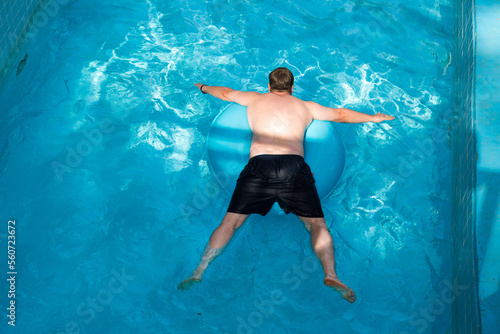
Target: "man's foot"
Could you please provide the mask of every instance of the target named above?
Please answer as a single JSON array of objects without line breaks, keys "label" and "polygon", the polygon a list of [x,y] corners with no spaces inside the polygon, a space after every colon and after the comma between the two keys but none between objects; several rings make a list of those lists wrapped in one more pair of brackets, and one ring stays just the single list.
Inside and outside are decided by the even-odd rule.
[{"label": "man's foot", "polygon": [[191,277],[183,281],[178,285],[178,289],[184,290],[188,290],[193,285],[196,283],[197,283],[201,282],[201,278]]},{"label": "man's foot", "polygon": [[338,278],[334,278],[329,276],[326,276],[324,280],[325,285],[331,287],[337,291],[341,296],[341,297],[345,299],[351,303],[354,303],[356,299],[356,295],[355,295],[354,291],[341,282]]}]

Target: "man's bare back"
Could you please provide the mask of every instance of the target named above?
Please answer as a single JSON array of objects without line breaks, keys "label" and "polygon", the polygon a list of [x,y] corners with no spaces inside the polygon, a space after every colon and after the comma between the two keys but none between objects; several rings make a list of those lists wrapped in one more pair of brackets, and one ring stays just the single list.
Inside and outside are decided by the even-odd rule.
[{"label": "man's bare back", "polygon": [[[304,153],[303,142],[306,129],[314,119],[349,123],[378,122],[394,119],[394,117],[379,113],[371,115],[344,108],[329,108],[314,102],[304,101],[292,96],[293,90],[293,75],[288,69],[279,68],[270,73],[269,93],[248,92],[238,91],[227,87],[209,86],[198,83],[194,84],[205,94],[209,94],[224,101],[234,102],[247,107],[247,116],[253,136],[250,152],[250,161],[272,159],[273,167],[278,166],[282,171],[281,158],[287,157],[286,161],[295,160],[290,175],[301,175],[310,182],[297,182],[287,186],[286,194],[272,188],[275,197],[269,197],[266,189],[270,187],[270,183],[252,183],[256,178],[260,181],[258,174],[250,176],[240,177],[227,212],[218,228],[213,232],[199,265],[190,277],[179,284],[180,289],[189,289],[194,283],[198,283],[209,264],[225,247],[235,232],[245,221],[250,214],[257,213],[266,215],[274,201],[280,200],[280,207],[296,214],[310,232],[312,247],[322,265],[325,275],[324,284],[334,289],[346,300],[352,303],[356,300],[355,292],[339,280],[336,273],[333,242],[324,218],[319,197],[307,165],[303,159]],[[273,181],[285,182],[287,178],[274,177]],[[296,164],[296,158],[300,158],[304,164]],[[286,201],[282,198],[291,195]],[[293,168],[297,168],[298,174]]]},{"label": "man's bare back", "polygon": [[250,152],[250,157],[262,154],[291,154],[304,155],[303,142],[304,134],[306,129],[313,120],[311,112],[305,102],[288,94],[274,93],[266,93],[255,98],[247,107],[247,115],[249,123],[253,136]]}]

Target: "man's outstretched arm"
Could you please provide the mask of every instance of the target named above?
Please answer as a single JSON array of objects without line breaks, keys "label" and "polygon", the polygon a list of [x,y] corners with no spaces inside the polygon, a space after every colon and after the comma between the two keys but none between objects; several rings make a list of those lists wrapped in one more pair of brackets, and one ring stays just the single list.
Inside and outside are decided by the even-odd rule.
[{"label": "man's outstretched arm", "polygon": [[261,94],[257,92],[246,92],[230,89],[232,88],[217,86],[211,86],[199,83],[193,84],[198,87],[203,93],[211,95],[219,99],[230,102],[235,102],[241,105],[246,106],[255,98]]},{"label": "man's outstretched arm", "polygon": [[308,102],[308,104],[312,113],[313,119],[321,120],[325,120],[342,123],[349,123],[380,122],[388,120],[393,120],[395,117],[381,113],[373,115],[355,111],[347,108],[333,108],[325,107],[317,103],[313,102]]}]

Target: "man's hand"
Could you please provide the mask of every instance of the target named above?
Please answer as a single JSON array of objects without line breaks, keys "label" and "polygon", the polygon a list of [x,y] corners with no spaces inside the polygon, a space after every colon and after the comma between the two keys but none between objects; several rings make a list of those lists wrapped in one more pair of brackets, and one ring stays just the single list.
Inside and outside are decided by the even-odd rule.
[{"label": "man's hand", "polygon": [[201,87],[204,85],[200,83],[195,83],[194,85],[203,92],[201,89]]},{"label": "man's hand", "polygon": [[378,114],[373,115],[371,121],[377,123],[388,120],[394,120],[395,118],[395,117],[381,113],[376,113]]}]

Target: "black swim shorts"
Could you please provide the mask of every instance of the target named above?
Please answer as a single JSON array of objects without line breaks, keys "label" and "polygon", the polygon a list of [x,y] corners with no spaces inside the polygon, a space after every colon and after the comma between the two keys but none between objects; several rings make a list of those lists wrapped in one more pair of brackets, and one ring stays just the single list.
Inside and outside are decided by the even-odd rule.
[{"label": "black swim shorts", "polygon": [[269,155],[265,154],[252,157],[241,173],[227,211],[235,213],[246,214],[258,213],[265,216],[276,201],[286,213],[291,212],[299,216],[308,217],[324,217],[313,176],[309,167],[301,155]]}]

